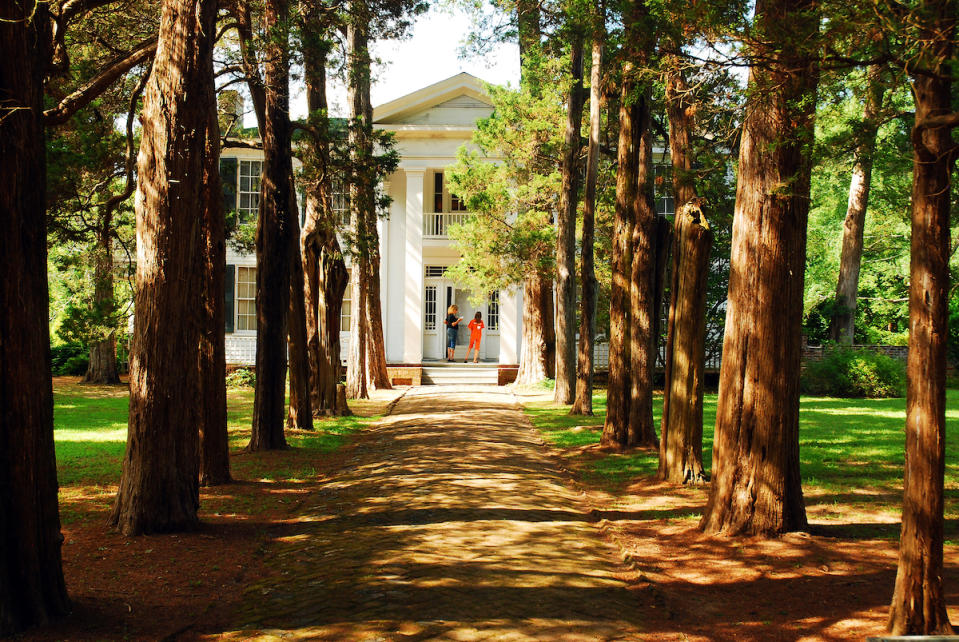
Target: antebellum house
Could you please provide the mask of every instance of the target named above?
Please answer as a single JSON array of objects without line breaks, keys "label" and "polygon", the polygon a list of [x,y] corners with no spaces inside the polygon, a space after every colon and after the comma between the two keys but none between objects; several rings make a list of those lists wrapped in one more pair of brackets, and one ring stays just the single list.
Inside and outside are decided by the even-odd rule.
[{"label": "antebellum house", "polygon": [[[448,226],[467,216],[462,202],[448,192],[443,171],[455,161],[457,149],[469,141],[477,121],[491,114],[492,108],[481,79],[462,73],[374,108],[374,127],[394,132],[400,159],[399,167],[382,185],[392,200],[388,216],[379,220],[382,307],[386,357],[396,383],[442,382],[459,369],[458,376],[493,383],[509,380],[518,363],[521,340],[522,290],[483,293],[479,307],[470,302],[471,293],[446,276],[446,269],[458,261],[459,255],[447,236]],[[255,298],[256,257],[228,250],[226,296],[226,351],[228,364],[254,364],[256,327]],[[262,154],[261,150],[226,147],[221,153],[221,172],[228,192],[235,182],[234,205],[240,219],[257,215]],[[465,324],[480,310],[487,325],[481,348],[482,365],[451,369],[445,361],[445,330],[443,321],[448,306],[455,303],[464,319],[455,354],[460,361],[464,358],[469,336]],[[343,309],[342,341],[345,355],[348,348],[351,292],[347,289]],[[333,207],[345,211],[346,199],[338,194]]]}]

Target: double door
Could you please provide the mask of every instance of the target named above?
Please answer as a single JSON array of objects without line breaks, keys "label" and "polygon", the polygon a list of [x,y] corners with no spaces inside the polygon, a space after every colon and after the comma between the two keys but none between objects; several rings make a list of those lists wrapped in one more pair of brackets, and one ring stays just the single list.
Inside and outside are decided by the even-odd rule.
[{"label": "double door", "polygon": [[[470,332],[467,326],[477,311],[483,312],[484,322],[487,315],[485,299],[479,306],[473,305],[469,299],[470,291],[457,287],[455,283],[445,279],[426,279],[425,287],[424,360],[442,360],[446,358],[446,327],[444,322],[450,305],[455,303],[458,308],[457,316],[464,317],[458,327],[456,346],[454,355],[457,360],[464,360],[468,348]],[[484,339],[480,347],[480,360],[486,359],[486,343]],[[474,359],[471,353],[470,360]]]}]

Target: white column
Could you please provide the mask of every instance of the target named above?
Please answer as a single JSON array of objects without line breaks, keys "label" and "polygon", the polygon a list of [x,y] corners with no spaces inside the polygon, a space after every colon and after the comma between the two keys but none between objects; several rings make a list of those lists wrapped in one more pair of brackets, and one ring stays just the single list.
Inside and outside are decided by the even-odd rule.
[{"label": "white column", "polygon": [[423,325],[424,313],[423,308],[424,286],[423,247],[423,202],[425,169],[406,169],[406,215],[405,290],[403,316],[404,320],[404,344],[403,359],[405,363],[421,363],[423,356]]},{"label": "white column", "polygon": [[[388,278],[389,270],[389,241],[393,231],[389,214],[385,218],[380,216],[377,211],[377,225],[380,260],[380,289],[381,321],[384,333],[384,345],[387,361],[389,361],[389,348],[394,331],[389,321],[393,312],[390,307],[388,294],[389,288]],[[390,184],[388,180],[383,180],[378,187],[382,194],[389,194]]]},{"label": "white column", "polygon": [[519,355],[522,333],[522,286],[518,286],[513,293],[505,290],[500,292],[500,339],[499,362],[503,364],[515,365],[519,363]]}]

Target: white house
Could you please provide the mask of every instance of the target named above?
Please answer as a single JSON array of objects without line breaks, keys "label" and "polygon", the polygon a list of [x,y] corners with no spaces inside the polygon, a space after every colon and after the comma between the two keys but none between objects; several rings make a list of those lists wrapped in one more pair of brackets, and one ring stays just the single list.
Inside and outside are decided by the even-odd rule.
[{"label": "white house", "polygon": [[[487,326],[481,346],[482,366],[470,366],[483,381],[507,381],[518,365],[522,314],[521,290],[484,293],[478,308],[469,301],[471,293],[446,276],[446,269],[460,259],[447,236],[448,226],[466,216],[464,205],[448,192],[443,172],[455,161],[457,149],[469,141],[477,121],[493,112],[481,80],[464,72],[374,108],[374,127],[394,132],[400,157],[399,168],[382,185],[393,201],[387,218],[379,219],[382,308],[387,360],[396,381],[439,380],[445,361],[445,330],[443,321],[447,307],[455,302],[466,323],[479,309]],[[255,360],[255,257],[227,250],[226,348],[228,364],[252,364]],[[254,149],[225,148],[221,155],[226,177],[236,176],[235,205],[240,217],[255,215],[258,204],[262,152]],[[349,289],[344,302],[343,339],[344,353],[348,349]],[[465,326],[460,332],[455,355],[463,360],[469,338]],[[341,198],[335,206],[345,206]]]}]

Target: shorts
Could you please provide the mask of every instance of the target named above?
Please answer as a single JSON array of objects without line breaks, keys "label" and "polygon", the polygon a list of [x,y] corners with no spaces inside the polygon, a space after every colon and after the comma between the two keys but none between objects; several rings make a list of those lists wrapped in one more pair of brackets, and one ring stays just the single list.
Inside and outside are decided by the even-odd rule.
[{"label": "shorts", "polygon": [[481,334],[471,335],[470,341],[469,345],[468,350],[476,349],[478,351],[480,347],[481,339]]},{"label": "shorts", "polygon": [[454,327],[448,327],[447,330],[447,349],[455,349],[457,339],[458,335],[458,329]]}]

